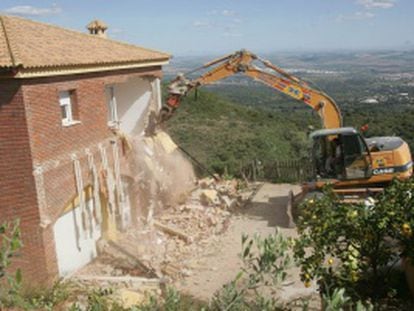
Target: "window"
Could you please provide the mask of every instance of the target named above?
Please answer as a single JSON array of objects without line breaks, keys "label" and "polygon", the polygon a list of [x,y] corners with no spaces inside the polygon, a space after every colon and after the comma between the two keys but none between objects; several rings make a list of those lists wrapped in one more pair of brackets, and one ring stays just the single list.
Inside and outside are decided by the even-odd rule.
[{"label": "window", "polygon": [[343,150],[344,156],[344,162],[346,174],[346,179],[354,179],[365,178],[369,177],[370,172],[369,169],[369,159],[367,151],[364,143],[360,135],[356,134],[350,135],[342,135]]},{"label": "window", "polygon": [[115,94],[115,90],[114,86],[110,86],[105,89],[107,102],[108,118],[108,125],[112,127],[116,127],[119,123],[117,111],[117,106]]},{"label": "window", "polygon": [[61,111],[62,121],[62,125],[64,126],[68,126],[80,123],[80,122],[76,120],[78,116],[78,113],[75,92],[73,91],[61,91],[59,94],[59,100]]}]

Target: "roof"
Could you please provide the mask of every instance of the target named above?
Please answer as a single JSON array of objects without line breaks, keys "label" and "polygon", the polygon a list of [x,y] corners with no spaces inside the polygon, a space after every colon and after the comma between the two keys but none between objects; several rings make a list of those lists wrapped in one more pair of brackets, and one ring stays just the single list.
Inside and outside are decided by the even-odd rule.
[{"label": "roof", "polygon": [[400,137],[373,137],[365,139],[370,149],[375,147],[377,151],[387,151],[396,149],[400,147],[404,142]]},{"label": "roof", "polygon": [[87,25],[87,29],[92,30],[90,29],[95,29],[99,28],[101,29],[105,29],[105,30],[109,28],[107,26],[103,21],[99,20],[94,20]]},{"label": "roof", "polygon": [[354,128],[350,127],[340,127],[342,128],[324,129],[318,130],[311,133],[310,137],[313,138],[322,136],[337,135],[357,134],[357,132]]},{"label": "roof", "polygon": [[72,67],[103,66],[113,64],[144,64],[154,62],[166,62],[171,58],[169,54],[96,36],[22,18],[11,16],[0,16],[0,69],[10,69],[14,68],[21,69],[38,69],[53,68],[57,70],[61,67]]}]

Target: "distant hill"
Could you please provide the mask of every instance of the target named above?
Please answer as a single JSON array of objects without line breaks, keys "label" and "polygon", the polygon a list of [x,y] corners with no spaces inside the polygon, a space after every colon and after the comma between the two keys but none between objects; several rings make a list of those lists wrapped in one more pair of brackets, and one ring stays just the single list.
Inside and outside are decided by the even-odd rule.
[{"label": "distant hill", "polygon": [[311,111],[288,115],[275,111],[270,111],[259,108],[250,108],[233,102],[207,91],[199,91],[197,100],[191,95],[185,99],[173,118],[167,122],[167,130],[178,144],[187,150],[196,158],[210,169],[221,174],[226,171],[232,175],[237,175],[241,166],[246,164],[256,159],[264,162],[276,160],[298,159],[306,156],[308,152],[307,125],[317,126],[320,122],[317,117],[312,115]]}]

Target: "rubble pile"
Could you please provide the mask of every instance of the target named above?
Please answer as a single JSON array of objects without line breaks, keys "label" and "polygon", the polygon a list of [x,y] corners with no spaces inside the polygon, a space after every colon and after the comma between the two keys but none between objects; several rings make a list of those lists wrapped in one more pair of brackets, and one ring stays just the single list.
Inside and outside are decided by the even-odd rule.
[{"label": "rubble pile", "polygon": [[[198,260],[208,253],[217,251],[217,242],[221,234],[225,233],[231,224],[232,218],[237,211],[244,206],[257,189],[259,185],[244,183],[238,180],[216,180],[212,178],[206,178],[198,181],[197,186],[188,196],[185,202],[163,210],[154,216],[151,221],[140,229],[134,228],[125,232],[120,236],[115,245],[106,245],[102,251],[107,254],[91,265],[83,270],[82,274],[88,273],[88,268],[92,275],[123,276],[140,276],[136,272],[142,272],[141,276],[148,277],[151,270],[151,276],[159,279],[173,281],[191,275],[192,271],[198,268]],[[131,259],[141,265],[137,268],[131,263],[128,269],[122,268],[121,263]],[[116,260],[121,256],[123,260]]]},{"label": "rubble pile", "polygon": [[[243,200],[246,196],[242,195],[238,188],[239,184],[237,180],[225,181],[216,181],[212,178],[207,178],[198,182],[198,186],[189,196],[184,204],[169,209],[162,214],[157,219],[156,226],[163,231],[164,226],[168,228],[176,229],[177,233],[176,235],[187,242],[199,241],[213,235],[225,232],[230,222],[231,212],[243,205]],[[170,233],[175,236],[173,229]]]},{"label": "rubble pile", "polygon": [[160,295],[166,284],[182,280],[202,269],[208,268],[203,260],[206,256],[220,251],[219,237],[231,226],[232,219],[256,192],[260,188],[260,184],[249,184],[236,180],[216,180],[212,178],[206,178],[198,181],[196,187],[188,195],[186,201],[166,209],[162,210],[154,215],[149,223],[141,225],[141,228],[132,228],[120,234],[116,242],[102,240],[98,246],[100,255],[93,262],[76,272],[71,279],[81,286],[88,288],[111,289],[114,299],[121,301],[126,306],[144,302],[152,295]]},{"label": "rubble pile", "polygon": [[[87,306],[88,298],[88,293],[94,290],[101,292],[105,292],[108,299],[119,302],[126,308],[132,307],[134,305],[144,303],[152,296],[158,296],[162,295],[163,281],[137,263],[136,260],[121,253],[114,254],[110,252],[104,252],[99,256],[93,262],[79,270],[75,274],[71,276],[71,284],[79,293],[77,296],[76,303],[81,306]],[[106,243],[105,248],[109,248]]]},{"label": "rubble pile", "polygon": [[192,270],[197,264],[197,259],[203,257],[204,253],[214,251],[220,234],[225,233],[231,223],[231,219],[235,212],[245,204],[255,192],[258,185],[247,185],[237,180],[217,181],[213,178],[199,180],[197,188],[192,191],[184,203],[164,210],[159,215],[155,215],[152,228],[142,231],[129,231],[126,238],[121,243],[129,249],[134,248],[139,259],[146,265],[155,271],[158,276],[176,279],[190,275]]}]

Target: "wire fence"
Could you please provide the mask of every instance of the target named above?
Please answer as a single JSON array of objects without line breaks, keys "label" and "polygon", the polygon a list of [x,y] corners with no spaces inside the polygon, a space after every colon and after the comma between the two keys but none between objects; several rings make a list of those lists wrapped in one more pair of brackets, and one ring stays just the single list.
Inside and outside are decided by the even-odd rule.
[{"label": "wire fence", "polygon": [[301,182],[311,180],[314,175],[314,170],[312,164],[307,160],[298,160],[276,161],[267,162],[263,163],[257,160],[253,160],[243,165],[240,171],[240,176],[248,180],[255,181],[287,182],[291,183],[294,182]]}]

